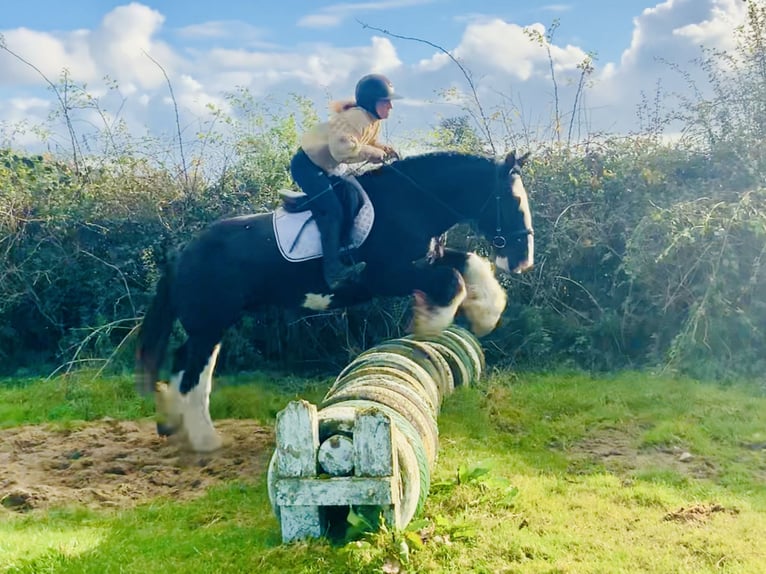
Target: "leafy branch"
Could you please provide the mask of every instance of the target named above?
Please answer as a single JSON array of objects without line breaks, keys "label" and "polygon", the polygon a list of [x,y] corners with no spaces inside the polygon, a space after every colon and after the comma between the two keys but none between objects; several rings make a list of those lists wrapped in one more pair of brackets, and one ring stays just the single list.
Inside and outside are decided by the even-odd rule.
[{"label": "leafy branch", "polygon": [[63,76],[64,86],[63,94],[56,86],[38,67],[28,60],[8,47],[4,35],[0,34],[0,50],[4,51],[33,70],[46,82],[58,101],[62,111],[72,147],[73,163],[76,170],[79,171],[79,165],[81,156],[80,149],[70,113],[71,109],[67,96],[69,84],[68,79],[68,74],[65,69]]},{"label": "leafy branch", "polygon": [[158,61],[145,51],[143,51],[144,55],[154,63],[161,71],[167,83],[171,99],[174,105],[175,121],[182,167],[186,189],[189,190],[189,177],[186,162],[180,122],[180,118],[178,106],[171,81],[165,69]]},{"label": "leafy branch", "polygon": [[434,48],[446,55],[460,70],[469,85],[475,103],[479,112],[480,121],[479,124],[494,154],[498,153],[492,137],[489,119],[478,96],[475,84],[472,78],[472,74],[467,70],[453,54],[441,46],[430,41],[415,37],[406,36],[390,32],[390,31],[367,24],[357,19],[364,29],[370,29],[398,39],[418,42]]}]

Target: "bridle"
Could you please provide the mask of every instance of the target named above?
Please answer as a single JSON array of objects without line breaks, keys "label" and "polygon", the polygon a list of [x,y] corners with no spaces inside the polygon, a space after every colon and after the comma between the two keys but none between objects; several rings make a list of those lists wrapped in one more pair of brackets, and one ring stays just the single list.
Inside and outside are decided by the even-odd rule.
[{"label": "bridle", "polygon": [[[503,249],[507,244],[509,239],[513,239],[522,236],[534,235],[534,228],[525,228],[521,230],[512,232],[506,237],[502,232],[501,204],[502,194],[499,190],[495,192],[496,207],[496,233],[492,240],[493,247],[497,249]],[[521,176],[521,170],[518,165],[514,165],[510,170],[509,175]],[[479,212],[479,216],[486,210],[492,197],[489,196]]]},{"label": "bridle", "polygon": [[508,234],[508,238],[505,237],[507,236],[502,234],[501,216],[500,207],[501,196],[498,192],[496,196],[496,210],[497,216],[496,233],[492,240],[492,245],[497,249],[501,249],[506,246],[509,238],[512,239],[522,236],[534,235],[534,231],[532,228],[515,231]]},{"label": "bridle", "polygon": [[[534,230],[531,228],[517,231],[504,235],[502,231],[501,202],[503,195],[500,191],[496,191],[495,195],[496,215],[496,226],[495,235],[491,242],[494,248],[499,249],[506,247],[508,240],[516,237],[534,235]],[[415,188],[435,202],[441,205],[462,220],[465,215],[446,203],[431,192],[425,189],[408,175],[402,172],[395,167],[392,162],[387,164],[387,167],[402,177],[408,180]],[[478,213],[477,218],[483,214],[489,205],[493,196],[490,195]],[[520,177],[521,173],[521,169],[518,165],[514,165],[509,172],[509,176],[516,175]]]}]

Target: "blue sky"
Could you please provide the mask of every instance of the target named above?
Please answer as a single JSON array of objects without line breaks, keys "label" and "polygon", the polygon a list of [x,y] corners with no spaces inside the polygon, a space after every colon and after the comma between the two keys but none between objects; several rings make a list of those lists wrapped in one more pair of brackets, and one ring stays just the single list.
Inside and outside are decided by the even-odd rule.
[{"label": "blue sky", "polygon": [[[215,2],[195,0],[155,0],[144,3],[165,15],[170,38],[174,29],[215,21],[241,21],[263,30],[263,40],[276,43],[303,42],[331,42],[338,45],[352,46],[365,41],[371,33],[357,24],[355,19],[404,35],[417,36],[447,46],[460,38],[466,19],[476,15],[494,16],[521,24],[541,23],[549,25],[555,17],[563,21],[559,34],[563,42],[584,44],[608,58],[614,58],[629,45],[634,19],[644,8],[656,6],[657,2],[649,0],[585,0],[557,3],[545,3],[505,0],[449,0],[418,2],[401,2],[399,7],[385,8],[393,2],[332,2],[313,0],[288,0],[284,5],[289,9],[280,9],[281,4],[260,4],[273,7],[266,11],[245,2],[225,0]],[[65,30],[97,27],[105,14],[113,8],[129,3],[111,0],[73,0],[63,5],[59,0],[36,0],[32,2],[13,2],[3,7],[3,29],[26,27],[39,30]],[[301,18],[314,14],[342,15],[347,14],[340,28],[311,27],[300,24]]]},{"label": "blue sky", "polygon": [[[667,92],[685,88],[661,57],[690,70],[688,62],[699,54],[699,46],[730,49],[733,28],[743,20],[745,5],[741,0],[578,0],[544,3],[510,0],[384,0],[337,2],[297,0],[274,2],[145,0],[127,3],[110,0],[39,0],[5,3],[1,29],[6,45],[54,80],[67,67],[74,81],[85,84],[98,97],[106,97],[102,78],[107,75],[119,83],[119,105],[109,111],[127,122],[136,133],[168,131],[171,106],[164,77],[146,53],[160,63],[171,79],[185,126],[203,122],[208,103],[225,107],[223,93],[244,85],[258,98],[281,98],[292,92],[307,95],[323,116],[328,99],[350,96],[357,77],[371,70],[388,74],[406,99],[397,103],[387,134],[402,141],[450,116],[462,115],[468,100],[459,98],[469,88],[458,68],[434,48],[364,28],[358,20],[399,35],[417,37],[448,49],[471,72],[483,105],[492,112],[501,111],[530,137],[550,138],[553,89],[546,49],[530,41],[524,29],[543,31],[557,18],[559,26],[548,49],[553,59],[562,113],[569,113],[579,77],[578,66],[588,54],[596,54],[594,73],[580,103],[583,111],[577,118],[580,137],[596,131],[625,132],[637,128],[636,107],[643,93],[651,96],[659,81]],[[35,145],[31,130],[17,130],[20,121],[27,126],[43,121],[55,103],[40,76],[7,54],[0,52],[0,134],[4,144]]]}]

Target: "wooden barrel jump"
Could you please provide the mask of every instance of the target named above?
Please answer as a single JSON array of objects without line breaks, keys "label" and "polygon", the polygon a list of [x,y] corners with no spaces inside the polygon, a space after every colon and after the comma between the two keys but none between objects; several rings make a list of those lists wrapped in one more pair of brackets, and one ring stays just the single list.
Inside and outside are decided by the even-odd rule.
[{"label": "wooden barrel jump", "polygon": [[272,507],[280,522],[283,542],[323,536],[339,527],[334,521],[345,520],[350,508],[380,517],[391,527],[404,528],[422,509],[429,491],[431,475],[438,457],[438,416],[444,398],[460,385],[470,385],[480,379],[485,369],[484,355],[480,342],[466,329],[453,325],[436,336],[425,339],[411,336],[388,340],[360,354],[341,371],[318,407],[304,400],[290,402],[276,417],[276,447],[268,470],[268,489]]}]

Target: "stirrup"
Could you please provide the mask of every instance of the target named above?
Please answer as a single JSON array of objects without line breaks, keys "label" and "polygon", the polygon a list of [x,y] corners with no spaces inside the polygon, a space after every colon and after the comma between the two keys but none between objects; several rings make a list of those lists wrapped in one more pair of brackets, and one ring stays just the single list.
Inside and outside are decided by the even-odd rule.
[{"label": "stirrup", "polygon": [[333,290],[348,284],[353,283],[358,281],[360,277],[359,277],[366,267],[366,262],[362,261],[349,266],[342,266],[331,281],[328,281],[329,287]]},{"label": "stirrup", "polygon": [[283,198],[289,200],[293,200],[293,201],[309,197],[303,192],[297,191],[290,189],[280,189],[277,193]]}]

